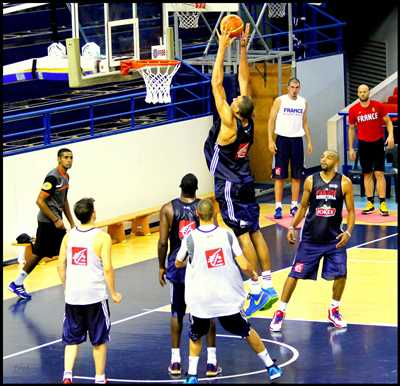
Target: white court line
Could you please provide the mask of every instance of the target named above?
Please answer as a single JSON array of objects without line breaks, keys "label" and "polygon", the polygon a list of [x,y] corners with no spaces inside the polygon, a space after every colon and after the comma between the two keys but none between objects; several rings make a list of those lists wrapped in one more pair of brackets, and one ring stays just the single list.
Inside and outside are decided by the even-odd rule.
[{"label": "white court line", "polygon": [[[11,354],[4,356],[3,355],[3,360],[7,359],[27,353],[38,349],[58,343],[62,341],[62,339],[58,339],[53,341],[37,346]],[[124,322],[130,320],[155,312],[164,307],[165,306],[161,306],[150,310],[148,311],[133,315],[129,317],[112,322],[111,325],[116,325]]]},{"label": "white court line", "polygon": [[[3,360],[7,359],[27,353],[41,348],[55,344],[61,342],[61,338],[53,341],[37,346],[11,354],[3,356]],[[140,317],[157,311],[165,306],[165,305],[158,307],[123,319],[116,321],[112,322],[111,325],[116,325],[120,323]],[[377,239],[348,248],[349,249],[357,248],[361,246],[367,245],[385,239],[398,235],[397,233],[391,235]],[[391,326],[393,325],[387,324],[372,324],[379,326]],[[274,271],[274,273],[290,268],[291,267],[286,267],[279,270]],[[351,324],[357,324],[356,322]],[[246,281],[247,283],[250,279]],[[313,319],[309,321],[314,321]],[[316,321],[320,322],[317,319]]]}]

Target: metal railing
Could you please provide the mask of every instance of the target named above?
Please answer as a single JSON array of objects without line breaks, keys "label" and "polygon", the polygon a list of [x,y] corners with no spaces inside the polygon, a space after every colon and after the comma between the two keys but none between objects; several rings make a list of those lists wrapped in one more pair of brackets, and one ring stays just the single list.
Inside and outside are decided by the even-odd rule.
[{"label": "metal railing", "polygon": [[[146,94],[145,90],[126,95],[116,96],[62,106],[42,109],[24,113],[12,114],[3,116],[3,156],[8,156],[60,145],[60,144],[76,142],[160,125],[210,115],[211,111],[210,90],[210,78],[188,64],[182,63],[182,67],[188,67],[200,77],[199,81],[171,86],[171,94],[173,102],[167,104],[147,105],[144,101]],[[119,130],[99,129],[96,124],[108,122],[112,125],[119,119],[126,121]],[[142,117],[151,114],[159,115],[156,121],[151,119],[146,123],[141,123]],[[18,142],[29,142],[33,137],[40,138],[40,143],[19,145]],[[60,133],[67,136],[64,138],[53,138]],[[75,115],[78,119],[68,120]],[[62,118],[61,114],[70,113]],[[75,135],[78,129],[79,134]]]}]

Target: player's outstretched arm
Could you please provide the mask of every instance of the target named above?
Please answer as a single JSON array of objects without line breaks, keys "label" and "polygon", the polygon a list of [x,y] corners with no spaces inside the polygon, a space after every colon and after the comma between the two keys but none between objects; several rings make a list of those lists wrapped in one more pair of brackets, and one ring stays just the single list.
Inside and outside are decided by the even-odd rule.
[{"label": "player's outstretched arm", "polygon": [[238,81],[239,79],[240,95],[243,96],[251,96],[250,85],[250,76],[248,63],[247,52],[247,48],[248,40],[250,29],[250,23],[246,23],[245,29],[242,33],[240,39],[240,55],[239,70]]}]

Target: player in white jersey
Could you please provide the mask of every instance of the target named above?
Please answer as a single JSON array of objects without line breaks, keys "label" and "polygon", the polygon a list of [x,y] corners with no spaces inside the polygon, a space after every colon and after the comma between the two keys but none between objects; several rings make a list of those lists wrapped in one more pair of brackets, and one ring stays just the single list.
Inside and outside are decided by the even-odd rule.
[{"label": "player in white jersey", "polygon": [[59,256],[58,271],[61,280],[65,288],[65,310],[62,340],[65,345],[64,368],[63,383],[72,383],[72,372],[78,352],[80,343],[86,341],[88,332],[93,348],[93,355],[95,366],[95,383],[106,383],[105,370],[107,348],[106,344],[109,338],[111,324],[108,303],[107,287],[114,303],[121,303],[122,295],[115,290],[115,277],[111,257],[111,239],[109,234],[95,227],[96,214],[92,198],[83,198],[74,205],[74,213],[82,225],[73,228],[64,237],[62,242]]},{"label": "player in white jersey", "polygon": [[201,337],[208,332],[210,325],[210,319],[217,318],[225,330],[245,338],[250,346],[257,354],[267,368],[270,380],[281,377],[282,371],[274,362],[269,355],[257,332],[251,327],[242,310],[246,295],[243,286],[243,281],[237,266],[254,281],[258,279],[258,275],[245,257],[233,232],[216,226],[213,221],[214,209],[210,199],[200,200],[197,209],[197,213],[200,219],[200,226],[191,232],[183,241],[177,255],[175,264],[177,268],[183,268],[186,264],[185,289],[185,301],[190,313],[191,327],[189,335],[190,339],[189,368],[185,383],[198,383],[197,372],[197,367],[202,347]]},{"label": "player in white jersey", "polygon": [[[291,164],[291,191],[292,197],[290,215],[294,216],[298,208],[298,200],[300,189],[300,181],[304,166],[303,136],[306,136],[308,154],[312,154],[312,148],[311,135],[307,117],[308,105],[307,101],[299,95],[300,87],[300,81],[294,77],[288,80],[288,93],[275,99],[270,112],[268,123],[268,129],[269,149],[275,156],[272,174],[275,181],[274,185],[275,195],[275,212],[274,216],[277,220],[282,218],[282,203],[284,182],[288,175],[288,171],[289,159]],[[273,133],[276,133],[276,143],[273,138]]]}]

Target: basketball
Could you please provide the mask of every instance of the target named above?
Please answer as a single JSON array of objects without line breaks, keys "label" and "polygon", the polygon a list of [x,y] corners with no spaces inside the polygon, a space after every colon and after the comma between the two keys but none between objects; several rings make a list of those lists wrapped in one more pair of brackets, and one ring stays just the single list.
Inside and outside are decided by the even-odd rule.
[{"label": "basketball", "polygon": [[240,36],[242,31],[243,31],[244,25],[243,21],[240,16],[233,14],[232,15],[228,15],[224,17],[221,21],[220,26],[220,30],[223,31],[230,31],[229,36],[231,38]]}]

